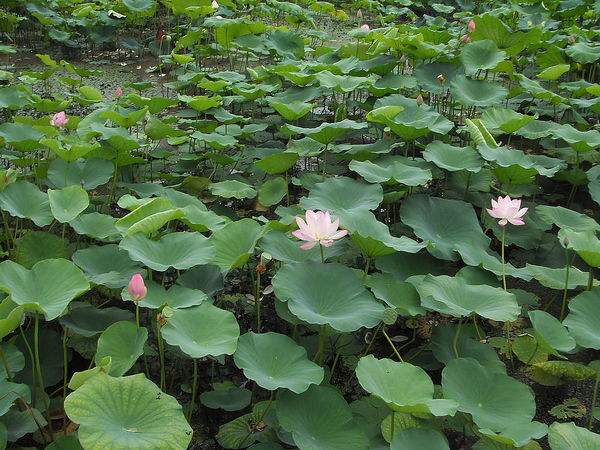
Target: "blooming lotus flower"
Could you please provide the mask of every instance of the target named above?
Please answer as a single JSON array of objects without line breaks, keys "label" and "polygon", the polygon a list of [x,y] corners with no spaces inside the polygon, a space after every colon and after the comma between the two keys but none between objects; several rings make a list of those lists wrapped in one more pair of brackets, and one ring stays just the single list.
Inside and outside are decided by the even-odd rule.
[{"label": "blooming lotus flower", "polygon": [[61,110],[61,112],[56,113],[50,121],[50,125],[56,126],[60,129],[63,129],[65,125],[69,122],[70,119],[66,118],[65,112]]},{"label": "blooming lotus flower", "polygon": [[145,286],[143,278],[140,274],[136,274],[132,276],[132,277],[128,285],[128,290],[132,300],[135,302],[137,302],[141,300],[145,297],[147,293],[147,289]]},{"label": "blooming lotus flower", "polygon": [[291,233],[296,237],[307,242],[299,247],[300,249],[307,250],[312,248],[318,243],[326,247],[332,246],[334,240],[341,238],[347,234],[348,230],[338,230],[339,222],[339,218],[332,222],[330,216],[329,212],[306,210],[306,222],[300,217],[296,217],[296,221],[299,227],[299,229]]},{"label": "blooming lotus flower", "polygon": [[467,43],[470,41],[470,36],[466,34],[464,36],[463,34],[460,38],[461,41]]},{"label": "blooming lotus flower", "polygon": [[500,226],[505,226],[509,222],[514,225],[523,225],[525,224],[522,217],[528,210],[528,208],[521,208],[521,200],[517,199],[511,199],[508,195],[505,197],[499,196],[497,201],[492,199],[491,201],[492,205],[492,209],[485,208],[491,217],[502,219],[498,222]]},{"label": "blooming lotus flower", "polygon": [[476,25],[473,19],[471,19],[468,24],[468,32],[471,33],[475,31],[476,27]]},{"label": "blooming lotus flower", "polygon": [[364,24],[359,28],[365,31],[370,31],[370,28],[368,24]]},{"label": "blooming lotus flower", "polygon": [[219,5],[217,1],[215,0],[213,0],[211,4],[212,9],[219,9],[220,6]]},{"label": "blooming lotus flower", "polygon": [[123,94],[123,89],[121,87],[117,87],[117,88],[115,92],[116,97],[118,98],[122,96]]}]

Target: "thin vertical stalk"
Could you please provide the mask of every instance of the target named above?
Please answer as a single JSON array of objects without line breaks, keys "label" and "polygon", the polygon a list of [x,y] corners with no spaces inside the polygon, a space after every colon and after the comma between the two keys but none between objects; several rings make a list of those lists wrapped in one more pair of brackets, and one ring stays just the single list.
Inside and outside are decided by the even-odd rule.
[{"label": "thin vertical stalk", "polygon": [[588,425],[588,429],[591,430],[593,425],[595,409],[596,409],[596,405],[598,389],[600,382],[600,375],[597,374],[593,392],[590,410]]},{"label": "thin vertical stalk", "polygon": [[385,327],[382,327],[382,332],[387,341],[392,348],[394,353],[398,357],[399,361],[403,362],[403,360],[401,356],[390,338],[386,332],[385,329]]},{"label": "thin vertical stalk", "polygon": [[193,358],[193,376],[192,391],[192,395],[189,407],[187,421],[188,419],[188,423],[192,423],[191,422],[192,415],[195,408],[196,399],[198,383],[198,360],[195,358]]},{"label": "thin vertical stalk", "polygon": [[160,328],[162,327],[157,321],[157,338],[159,354],[160,368],[160,388],[164,393],[165,389],[165,371],[164,344]]},{"label": "thin vertical stalk", "polygon": [[563,291],[562,303],[561,307],[560,316],[560,321],[563,321],[566,308],[568,291],[569,273],[570,265],[569,256],[569,252],[568,248],[565,248],[565,256],[566,268],[565,283]]},{"label": "thin vertical stalk", "polygon": [[459,320],[455,333],[452,345],[454,354],[454,356],[457,360],[459,357],[458,348],[457,346],[462,326],[463,318],[462,320],[462,316]]},{"label": "thin vertical stalk", "polygon": [[[44,383],[40,361],[39,352],[39,314],[36,313],[34,323],[34,347],[35,363],[37,375],[39,382],[40,387],[40,391],[42,394],[42,398],[45,398],[44,394]],[[46,409],[45,414],[47,419],[49,432],[50,432],[51,440],[53,440],[53,431],[52,426],[49,406],[49,402],[46,402],[45,409]]]}]

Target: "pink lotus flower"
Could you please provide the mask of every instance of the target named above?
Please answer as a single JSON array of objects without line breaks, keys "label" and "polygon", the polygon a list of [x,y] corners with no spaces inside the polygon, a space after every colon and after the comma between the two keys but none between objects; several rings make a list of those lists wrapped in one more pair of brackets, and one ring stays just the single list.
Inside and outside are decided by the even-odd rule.
[{"label": "pink lotus flower", "polygon": [[419,105],[423,104],[424,102],[423,96],[420,94],[419,94],[416,99],[416,103]]},{"label": "pink lotus flower", "polygon": [[123,94],[123,89],[121,87],[117,87],[116,91],[115,92],[117,98],[121,97]]},{"label": "pink lotus flower", "polygon": [[65,125],[69,122],[70,119],[66,118],[65,112],[61,110],[61,112],[56,113],[50,121],[50,125],[56,126],[60,129],[63,129]]},{"label": "pink lotus flower", "polygon": [[502,219],[498,222],[500,226],[505,226],[509,222],[514,225],[524,225],[525,223],[521,217],[528,211],[528,208],[521,208],[521,200],[515,199],[511,199],[508,195],[505,197],[499,196],[497,201],[492,199],[491,201],[492,205],[492,209],[485,208],[491,217]]},{"label": "pink lotus flower", "polygon": [[213,0],[211,4],[212,9],[219,9],[220,6],[219,5],[217,1],[215,0]]},{"label": "pink lotus flower", "polygon": [[574,35],[570,35],[569,34],[568,39],[570,43],[574,43],[576,41],[576,37],[575,39]]},{"label": "pink lotus flower", "polygon": [[364,24],[359,28],[365,31],[370,31],[370,28],[368,24]]},{"label": "pink lotus flower", "polygon": [[466,34],[460,37],[460,39],[462,42],[467,43],[470,41],[470,36]]},{"label": "pink lotus flower", "polygon": [[471,19],[468,24],[468,32],[471,33],[475,31],[476,27],[476,25],[473,19]]},{"label": "pink lotus flower", "polygon": [[318,243],[326,247],[332,246],[334,240],[341,238],[347,234],[348,230],[338,230],[339,222],[339,218],[332,222],[330,216],[329,212],[306,210],[306,222],[300,217],[296,217],[296,221],[299,227],[299,229],[291,233],[296,237],[307,242],[299,247],[300,249],[307,250],[312,248]]},{"label": "pink lotus flower", "polygon": [[132,300],[135,302],[137,302],[141,300],[145,297],[147,293],[147,289],[145,286],[143,278],[140,274],[136,274],[132,276],[132,277],[128,285],[128,290]]}]

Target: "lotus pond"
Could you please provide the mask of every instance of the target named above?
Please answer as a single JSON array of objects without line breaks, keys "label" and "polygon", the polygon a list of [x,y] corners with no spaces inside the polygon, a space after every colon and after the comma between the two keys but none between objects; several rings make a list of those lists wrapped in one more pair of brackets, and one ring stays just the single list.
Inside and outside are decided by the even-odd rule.
[{"label": "lotus pond", "polygon": [[0,212],[2,216],[0,281],[0,449],[255,449],[355,450],[386,449],[600,449],[598,394],[600,379],[600,143],[600,1],[361,0],[357,2],[193,0],[4,0],[0,6]]}]

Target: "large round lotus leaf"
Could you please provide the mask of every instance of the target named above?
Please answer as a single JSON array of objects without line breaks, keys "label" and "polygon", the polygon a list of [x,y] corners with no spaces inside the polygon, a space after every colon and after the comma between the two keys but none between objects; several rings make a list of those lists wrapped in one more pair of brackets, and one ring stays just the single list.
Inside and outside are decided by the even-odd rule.
[{"label": "large round lotus leaf", "polygon": [[587,43],[582,42],[578,42],[571,45],[565,49],[565,53],[573,59],[573,60],[583,64],[589,64],[594,62],[600,59],[600,46],[596,45],[591,45]]},{"label": "large round lotus leaf", "polygon": [[389,227],[385,224],[378,221],[373,213],[367,210],[349,213],[338,211],[339,219],[350,232],[351,239],[360,247],[361,251],[371,257],[377,257],[397,252],[402,252],[415,253],[425,247],[427,243],[420,243],[406,236],[397,237],[391,235]]},{"label": "large round lotus leaf", "polygon": [[[479,429],[478,431],[484,436],[488,438],[509,448],[527,448],[527,444],[535,442],[531,440],[544,438],[548,431],[548,426],[542,423],[533,421],[535,422],[528,422],[512,424],[501,431],[497,432],[490,429]],[[539,446],[534,449],[539,450]]]},{"label": "large round lotus leaf", "polygon": [[[269,174],[273,174],[282,173],[293,167],[300,156],[297,152],[283,151],[271,154],[255,162],[256,166]],[[308,141],[316,144],[322,149],[322,145],[310,140],[309,138],[304,138]]]},{"label": "large round lotus leaf", "polygon": [[501,431],[513,425],[529,423],[534,416],[536,409],[534,395],[531,389],[510,376],[492,372],[472,358],[460,358],[449,361],[442,373],[442,385],[444,397],[456,400],[459,404],[458,410],[472,415],[475,423],[482,428],[488,428],[495,431]]},{"label": "large round lotus leaf", "polygon": [[513,321],[518,318],[520,311],[515,295],[498,288],[485,285],[469,285],[462,277],[436,276],[427,275],[416,287],[421,297],[421,305],[429,309],[458,317],[466,317],[474,313],[486,318],[498,321]]},{"label": "large round lotus leaf", "polygon": [[[526,264],[527,269],[531,272],[534,278],[541,284],[552,289],[563,290],[566,283],[568,288],[569,289],[575,289],[581,286],[586,286],[589,280],[589,276],[588,272],[584,272],[572,266],[569,269],[568,282],[565,283],[567,279],[567,271],[566,267],[560,268],[552,268],[544,266],[539,266],[530,264]],[[593,285],[598,285],[599,281],[595,280]]]},{"label": "large round lotus leaf", "polygon": [[428,274],[437,275],[452,275],[456,273],[456,268],[454,264],[449,262],[441,261],[433,257],[429,253],[423,252],[414,254],[398,253],[387,255],[376,259],[375,264],[376,268],[385,273],[391,274],[400,281],[404,281],[408,278],[414,275],[424,275]]},{"label": "large round lotus leaf", "polygon": [[390,446],[390,450],[420,449],[435,450],[450,450],[447,438],[439,431],[433,429],[421,428],[409,428],[400,431],[396,434]]},{"label": "large round lotus leaf", "polygon": [[16,240],[16,258],[18,263],[29,269],[36,263],[45,259],[56,258],[68,258],[69,253],[66,240],[59,237],[53,234],[41,231],[36,231],[30,229],[21,237]]},{"label": "large round lotus leaf", "polygon": [[233,383],[228,381],[221,383],[213,383],[213,390],[203,392],[199,398],[201,403],[211,409],[223,409],[227,411],[237,411],[246,408],[251,402],[252,396],[252,392],[245,388],[239,388]]},{"label": "large round lotus leaf", "polygon": [[30,402],[31,400],[31,392],[29,387],[25,384],[19,384],[11,382],[4,378],[0,379],[0,390],[3,394],[0,398],[0,414],[2,415],[6,414],[13,404],[14,401],[20,398],[25,401]]},{"label": "large round lotus leaf", "polygon": [[17,181],[8,185],[0,194],[0,208],[6,211],[13,216],[31,219],[37,226],[42,227],[50,224],[54,219],[49,202],[48,195],[40,191],[34,184],[24,181]]},{"label": "large round lotus leaf", "polygon": [[382,123],[391,128],[394,133],[403,139],[408,140],[414,140],[431,132],[445,134],[453,128],[454,124],[432,108],[423,104],[418,106],[414,99],[409,99],[401,95],[391,95],[375,101],[375,108],[367,114],[367,120],[378,123]]},{"label": "large round lotus leaf", "polygon": [[563,423],[554,422],[549,428],[548,433],[548,440],[551,450],[591,450],[600,448],[600,435],[581,427],[576,426],[573,422]]},{"label": "large round lotus leaf", "polygon": [[29,270],[18,264],[11,261],[0,262],[0,290],[9,293],[14,302],[27,308],[44,314],[47,320],[53,320],[62,313],[70,301],[90,288],[89,284],[81,270],[70,261],[63,259],[47,259],[37,263]]},{"label": "large round lotus leaf", "polygon": [[342,395],[332,388],[313,385],[302,394],[296,394],[282,389],[277,397],[277,418],[284,429],[292,433],[295,444],[302,449],[337,450],[368,450],[368,440],[361,428],[356,425],[353,419],[352,412]]},{"label": "large round lotus leaf", "polygon": [[101,373],[92,378],[65,399],[64,407],[67,414],[72,421],[79,424],[79,439],[83,447],[89,450],[120,449],[186,449],[191,440],[192,430],[186,421],[181,407],[175,398],[163,392],[142,374],[117,378]]},{"label": "large round lotus leaf", "polygon": [[209,187],[211,194],[225,198],[238,198],[236,199],[253,198],[257,196],[257,192],[251,185],[235,180],[227,180],[222,182],[212,183]]},{"label": "large round lotus leaf", "polygon": [[600,349],[600,328],[598,325],[600,322],[600,290],[596,289],[595,290],[583,292],[571,300],[569,304],[569,308],[570,312],[562,323],[568,328],[570,333],[579,345],[586,348]]},{"label": "large round lotus leaf", "polygon": [[144,348],[148,335],[147,329],[143,327],[139,328],[135,323],[128,321],[120,321],[110,325],[107,329],[103,331],[98,340],[97,349],[95,357],[95,361],[96,365],[100,365],[103,358],[109,356],[112,362],[109,372],[110,376],[122,376],[134,365],[137,360],[144,352]]},{"label": "large round lotus leaf", "polygon": [[536,116],[530,116],[518,113],[515,111],[510,109],[490,108],[483,111],[480,119],[483,123],[485,127],[491,131],[496,130],[500,130],[505,133],[513,133],[520,129],[536,118]]},{"label": "large round lotus leaf", "polygon": [[454,63],[434,62],[427,64],[420,64],[414,71],[416,78],[416,80],[422,90],[436,94],[441,94],[445,91],[445,87],[439,82],[438,76],[442,75],[447,83],[451,82],[460,69]]},{"label": "large round lotus leaf", "polygon": [[277,204],[285,197],[288,192],[288,182],[282,177],[277,177],[269,180],[262,184],[258,192],[258,200],[261,205],[269,207]]},{"label": "large round lotus leaf", "polygon": [[125,216],[119,219],[115,224],[116,228],[122,233],[129,235],[139,232],[149,234],[158,230],[169,221],[183,217],[186,214],[180,209],[175,207],[173,203],[166,198],[158,197],[144,203]]},{"label": "large round lotus leaf", "polygon": [[368,392],[383,400],[395,411],[420,413],[429,412],[437,416],[454,415],[458,405],[455,401],[443,399],[433,399],[434,391],[433,383],[425,371],[421,368],[405,362],[396,362],[389,359],[377,359],[372,355],[367,355],[359,360],[356,370],[356,376],[361,386]]},{"label": "large round lotus leaf", "polygon": [[[24,313],[24,307],[16,305],[7,295],[0,303],[0,339],[2,339],[15,330],[21,324]],[[0,368],[0,374],[2,369],[4,368]]]},{"label": "large round lotus leaf", "polygon": [[580,131],[568,124],[564,124],[553,129],[552,133],[555,137],[566,141],[576,152],[586,152],[596,148],[600,147],[600,132],[596,130]]},{"label": "large round lotus leaf", "polygon": [[107,183],[114,173],[114,164],[104,159],[93,158],[89,159],[81,159],[69,163],[61,159],[55,159],[50,165],[48,169],[48,179],[55,187],[60,188],[72,185],[79,186],[86,190],[90,190]]},{"label": "large round lotus leaf", "polygon": [[469,43],[463,47],[460,53],[460,59],[467,75],[475,75],[479,70],[493,69],[502,61],[506,58],[506,52],[499,50],[495,43],[491,40],[486,39]]},{"label": "large round lotus leaf", "polygon": [[283,301],[287,301],[290,311],[299,318],[309,323],[322,325],[327,324],[339,331],[347,332],[357,330],[362,327],[372,327],[379,323],[384,307],[376,301],[371,293],[367,291],[352,269],[336,263],[325,264],[309,261],[299,263],[292,263],[284,265],[271,280],[277,298]]},{"label": "large round lotus leaf", "polygon": [[571,229],[578,232],[587,230],[600,231],[600,225],[593,218],[586,215],[563,207],[543,205],[537,205],[536,211],[542,219],[543,219],[548,223],[557,225],[557,227],[565,229],[566,228]]},{"label": "large round lotus leaf", "polygon": [[257,222],[251,219],[242,219],[228,224],[211,235],[210,240],[215,249],[215,253],[211,263],[220,267],[223,273],[225,273],[232,269],[243,266],[254,252],[255,246],[263,231],[263,227]]},{"label": "large round lotus leaf", "polygon": [[388,273],[377,273],[371,275],[368,280],[367,284],[376,297],[388,304],[390,307],[398,309],[410,316],[426,315],[426,310],[421,305],[420,299],[418,293],[412,284],[401,281],[394,276]]},{"label": "large round lotus leaf", "polygon": [[167,318],[167,323],[162,327],[161,332],[166,342],[171,345],[180,347],[183,352],[193,358],[201,358],[207,356],[231,355],[235,352],[240,333],[240,329],[237,321],[232,313],[217,307],[208,302],[204,302],[200,305],[189,308],[173,310],[171,315]]},{"label": "large round lotus leaf", "polygon": [[171,267],[181,270],[211,262],[215,254],[215,250],[210,240],[198,232],[177,232],[164,235],[159,241],[151,240],[141,233],[126,236],[118,246],[128,251],[130,258],[162,273]]},{"label": "large round lotus leaf", "polygon": [[507,26],[496,16],[488,14],[473,17],[476,27],[475,31],[471,33],[471,39],[475,41],[485,39],[491,39],[498,47],[506,52],[509,57],[517,54],[523,50],[529,43],[540,41],[541,28],[534,28],[528,32],[514,31]]},{"label": "large round lotus leaf", "polygon": [[191,289],[200,290],[210,296],[224,288],[224,280],[223,275],[217,266],[213,265],[201,265],[188,270],[177,278],[176,284]]},{"label": "large round lotus leaf", "polygon": [[117,219],[109,215],[94,212],[94,213],[79,215],[77,218],[70,222],[70,226],[74,229],[76,233],[89,236],[96,239],[108,241],[115,241],[120,239],[121,235],[118,231],[115,226]]},{"label": "large round lotus leaf", "polygon": [[429,143],[423,152],[423,156],[425,160],[432,162],[439,167],[451,171],[455,171],[466,170],[474,173],[478,172],[482,169],[484,162],[478,153],[471,146],[463,147],[456,147],[438,140]]},{"label": "large round lotus leaf", "polygon": [[346,75],[336,75],[326,70],[325,70],[318,73],[316,76],[320,84],[320,86],[330,88],[345,94],[361,88],[365,88],[373,84],[375,80],[373,78],[377,79],[379,77],[358,77]]},{"label": "large round lotus leaf", "polygon": [[9,144],[19,150],[24,151],[30,151],[35,149],[40,146],[40,139],[44,137],[44,135],[29,125],[17,123],[6,122],[1,124],[0,125],[0,137],[5,143]]},{"label": "large round lotus leaf", "polygon": [[275,390],[279,388],[286,388],[298,394],[306,391],[311,384],[319,384],[323,378],[323,368],[307,359],[306,350],[297,344],[289,337],[281,334],[270,332],[262,334],[258,334],[250,332],[240,337],[234,359],[236,366],[243,369],[245,376],[254,381],[260,386],[268,390]]},{"label": "large round lotus leaf", "polygon": [[317,184],[311,189],[308,197],[303,197],[300,202],[301,206],[305,209],[329,211],[335,213],[342,211],[349,213],[357,213],[362,211],[375,209],[379,205],[383,199],[383,189],[379,184],[372,185],[346,177],[336,177]]},{"label": "large round lotus leaf", "polygon": [[[291,239],[284,232],[277,230],[271,230],[262,237],[259,242],[260,248],[265,252],[272,256],[276,260],[284,262],[299,262],[308,260],[319,261],[321,259],[319,246],[315,246],[308,250],[303,250],[299,248],[299,242]],[[329,258],[340,255],[345,247],[342,245],[334,245],[332,246],[323,248],[325,258]]]},{"label": "large round lotus leaf", "polygon": [[109,288],[119,288],[127,285],[133,275],[144,271],[140,264],[129,259],[129,253],[115,244],[101,246],[93,246],[79,250],[73,254],[72,258],[73,262],[81,268],[92,283],[103,285]]},{"label": "large round lotus leaf", "polygon": [[298,100],[287,103],[277,101],[274,99],[269,99],[268,101],[271,106],[282,116],[286,119],[292,121],[296,120],[302,117],[308,113],[312,109],[314,105],[310,103],[306,103]]},{"label": "large round lotus leaf", "polygon": [[[190,288],[178,285],[174,285],[167,289],[152,280],[145,281],[145,285],[147,289],[147,295],[137,304],[142,307],[160,310],[164,306],[168,306],[173,309],[186,308],[199,305],[209,297],[202,290]],[[124,301],[132,301],[132,300],[127,288],[123,288],[121,295]]]},{"label": "large round lotus leaf", "polygon": [[536,310],[527,312],[537,336],[537,341],[542,344],[543,349],[549,348],[557,350],[561,352],[568,352],[575,348],[576,344],[575,339],[573,339],[560,321],[545,311]]},{"label": "large round lotus leaf", "polygon": [[323,144],[330,144],[349,130],[359,130],[367,127],[367,123],[360,123],[347,119],[338,122],[328,123],[324,123],[317,127],[313,128],[307,128],[286,124],[281,129],[287,133],[294,135],[297,134],[303,134]]},{"label": "large round lotus leaf", "polygon": [[[506,374],[506,365],[500,360],[496,351],[491,345],[481,343],[476,334],[474,327],[463,323],[456,346],[459,357],[467,357],[476,359],[479,363],[487,368],[490,372]],[[433,328],[431,339],[431,349],[434,356],[437,360],[444,364],[456,358],[454,352],[453,343],[457,326],[445,323],[441,323]]]},{"label": "large round lotus leaf", "polygon": [[63,326],[68,328],[76,333],[86,337],[92,337],[102,332],[112,324],[119,321],[130,321],[134,320],[134,315],[130,311],[121,309],[116,307],[102,308],[100,309],[88,303],[76,302],[71,303],[69,313],[60,317],[59,321]]},{"label": "large round lotus leaf", "polygon": [[349,164],[349,168],[359,174],[362,178],[371,183],[403,184],[409,186],[417,186],[425,184],[432,179],[432,174],[430,169],[424,168],[414,163],[414,160],[400,156],[389,156],[378,159],[376,162],[354,160]]},{"label": "large round lotus leaf", "polygon": [[564,229],[559,231],[558,235],[559,241],[563,243],[568,242],[566,247],[572,249],[591,267],[600,268],[600,240],[596,235],[596,233],[590,230],[578,232],[571,229]]},{"label": "large round lotus leaf", "polygon": [[428,251],[434,256],[441,259],[454,260],[459,259],[454,250],[459,243],[471,244],[482,249],[488,249],[490,240],[483,232],[477,216],[471,204],[462,201],[445,199],[423,195],[412,195],[403,201],[400,211],[402,222],[412,228],[417,236],[425,241],[432,241],[434,247],[428,247]]},{"label": "large round lotus leaf", "polygon": [[486,145],[479,145],[478,150],[482,157],[488,161],[493,161],[506,170],[496,169],[495,172],[498,176],[501,173],[506,173],[505,177],[509,179],[518,180],[520,179],[527,180],[536,172],[544,176],[551,177],[562,168],[565,167],[564,161],[556,158],[548,157],[544,155],[530,155],[520,150],[503,147],[492,148]]},{"label": "large round lotus leaf", "polygon": [[506,88],[499,84],[481,80],[472,80],[462,75],[457,75],[450,86],[450,91],[457,102],[462,105],[470,107],[477,106],[491,106],[503,102],[506,98],[508,91]]}]

